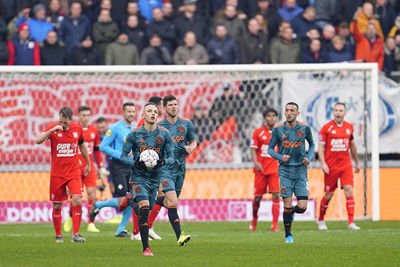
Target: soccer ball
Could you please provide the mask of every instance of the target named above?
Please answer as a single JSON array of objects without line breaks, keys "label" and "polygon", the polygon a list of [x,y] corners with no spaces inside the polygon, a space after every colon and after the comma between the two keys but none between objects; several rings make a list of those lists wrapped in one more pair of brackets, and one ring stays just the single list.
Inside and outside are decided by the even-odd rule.
[{"label": "soccer ball", "polygon": [[149,169],[153,169],[157,163],[157,162],[159,159],[158,153],[153,150],[149,149],[148,150],[144,150],[140,155],[140,161],[144,162],[146,167]]}]

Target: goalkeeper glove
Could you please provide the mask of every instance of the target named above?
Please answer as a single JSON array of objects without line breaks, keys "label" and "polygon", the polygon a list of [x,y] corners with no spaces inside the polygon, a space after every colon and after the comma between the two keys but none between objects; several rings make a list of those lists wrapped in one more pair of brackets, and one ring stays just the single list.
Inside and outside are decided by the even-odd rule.
[{"label": "goalkeeper glove", "polygon": [[137,159],[134,164],[134,165],[137,169],[146,170],[147,170],[147,168],[144,162],[139,160],[140,159]]},{"label": "goalkeeper glove", "polygon": [[160,158],[157,162],[156,166],[155,167],[157,168],[165,165],[165,160],[162,158]]}]

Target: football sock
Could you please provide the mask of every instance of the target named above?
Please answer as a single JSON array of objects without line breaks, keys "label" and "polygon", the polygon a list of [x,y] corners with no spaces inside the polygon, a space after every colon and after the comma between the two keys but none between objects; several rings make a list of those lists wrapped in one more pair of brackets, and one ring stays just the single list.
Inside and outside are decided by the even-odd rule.
[{"label": "football sock", "polygon": [[284,226],[285,230],[285,237],[291,235],[292,215],[293,217],[293,208],[284,208],[283,217]]},{"label": "football sock", "polygon": [[258,217],[258,211],[260,207],[260,201],[255,201],[254,198],[252,203],[253,213],[253,219],[257,219]]},{"label": "football sock", "polygon": [[73,231],[73,235],[76,235],[74,234],[79,233],[79,230],[81,222],[82,207],[81,205],[79,206],[73,206],[72,209],[72,213]]},{"label": "football sock", "polygon": [[93,223],[94,222],[90,220],[90,218],[89,213],[92,207],[93,201],[94,200],[89,200],[87,204],[87,210],[89,211],[88,214],[88,221],[89,223]]},{"label": "football sock", "polygon": [[272,223],[275,227],[276,226],[278,221],[279,215],[280,205],[280,201],[278,200],[273,200],[272,207],[272,214],[273,218]]},{"label": "football sock", "polygon": [[301,214],[305,212],[306,210],[307,209],[303,209],[299,208],[297,205],[293,208],[293,212],[296,213],[300,213]]},{"label": "football sock", "polygon": [[319,221],[325,220],[324,219],[324,218],[326,211],[328,207],[329,202],[324,196],[321,200],[320,205]]},{"label": "football sock", "polygon": [[138,217],[139,221],[139,226],[141,238],[143,248],[143,252],[147,247],[149,247],[148,237],[149,227],[148,223],[149,211],[149,207],[147,206],[140,208]]},{"label": "football sock", "polygon": [[111,199],[103,201],[96,202],[95,204],[97,208],[102,209],[104,207],[114,207],[118,208],[119,204],[118,199],[116,198],[111,198]]},{"label": "football sock", "polygon": [[168,216],[171,224],[175,232],[178,241],[181,233],[181,229],[179,217],[177,212],[177,208],[168,208]]},{"label": "football sock", "polygon": [[164,204],[165,196],[158,196],[155,202],[155,204],[160,206],[165,207]]},{"label": "football sock", "polygon": [[[69,209],[69,215],[72,219],[72,201],[70,201],[69,204],[70,204]],[[90,211],[90,210],[89,209],[89,211]]]},{"label": "football sock", "polygon": [[134,235],[138,234],[140,230],[139,229],[138,214],[137,216],[136,212],[132,212],[133,226],[133,233]]},{"label": "football sock", "polygon": [[346,197],[346,205],[348,216],[348,223],[350,224],[354,222],[354,200],[353,196],[349,197]]},{"label": "football sock", "polygon": [[127,224],[129,220],[132,215],[132,208],[126,208],[122,213],[122,219],[116,232],[116,234],[118,234],[125,230]]},{"label": "football sock", "polygon": [[55,228],[56,236],[61,235],[62,235],[61,229],[61,225],[62,217],[61,210],[53,209],[52,215],[54,228]]},{"label": "football sock", "polygon": [[149,219],[149,228],[152,228],[154,222],[158,215],[158,214],[160,211],[162,207],[161,205],[157,204],[155,204],[150,214]]}]

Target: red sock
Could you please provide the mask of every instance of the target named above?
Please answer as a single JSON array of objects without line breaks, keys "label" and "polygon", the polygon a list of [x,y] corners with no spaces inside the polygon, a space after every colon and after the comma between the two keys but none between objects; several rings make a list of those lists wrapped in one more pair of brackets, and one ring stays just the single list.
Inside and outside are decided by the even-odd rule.
[{"label": "red sock", "polygon": [[149,228],[152,228],[153,224],[153,223],[157,217],[162,207],[163,206],[161,206],[157,204],[155,204],[151,212],[148,220],[149,224]]},{"label": "red sock", "polygon": [[324,218],[326,211],[328,207],[329,202],[324,196],[321,200],[320,205],[319,221],[325,220],[324,219]]},{"label": "red sock", "polygon": [[61,228],[62,217],[61,210],[53,209],[52,215],[54,228],[55,228],[56,236],[62,235]]},{"label": "red sock", "polygon": [[260,202],[257,202],[253,199],[252,205],[253,209],[253,219],[257,219],[258,217],[258,211],[260,207]]},{"label": "red sock", "polygon": [[89,213],[92,207],[93,201],[94,200],[89,200],[87,204],[88,216],[88,221],[89,223],[93,223],[94,222],[90,220],[90,218]]},{"label": "red sock", "polygon": [[280,201],[278,200],[273,200],[272,207],[272,214],[273,218],[272,222],[273,226],[276,226],[278,221],[280,206]]},{"label": "red sock", "polygon": [[140,231],[139,232],[138,218],[137,214],[133,211],[132,213],[133,223],[133,234],[135,235],[139,233]]},{"label": "red sock", "polygon": [[69,209],[69,216],[72,217],[72,201],[70,201],[69,204],[70,204]]},{"label": "red sock", "polygon": [[72,209],[72,213],[73,231],[73,235],[79,233],[80,224],[81,222],[82,207],[81,205],[79,206],[73,206]]},{"label": "red sock", "polygon": [[353,196],[349,197],[346,197],[346,205],[348,216],[348,223],[350,224],[354,222],[354,200]]}]

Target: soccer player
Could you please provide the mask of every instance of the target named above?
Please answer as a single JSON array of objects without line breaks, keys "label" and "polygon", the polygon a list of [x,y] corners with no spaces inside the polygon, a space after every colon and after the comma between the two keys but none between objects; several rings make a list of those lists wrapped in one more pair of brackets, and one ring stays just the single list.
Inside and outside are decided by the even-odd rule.
[{"label": "soccer player", "polygon": [[[108,200],[104,201],[95,202],[89,214],[90,220],[94,221],[95,216],[100,212],[101,208],[106,207],[113,207],[118,208],[119,204],[125,197],[129,189],[129,180],[131,173],[131,168],[121,162],[120,157],[125,136],[135,127],[132,124],[135,118],[135,105],[131,102],[127,102],[123,104],[122,111],[123,118],[109,128],[100,145],[100,150],[106,153],[109,158],[109,169],[117,196],[117,198],[112,198]],[[132,214],[132,209],[126,209],[122,215],[122,219],[116,232],[114,237],[130,237],[125,228]]]},{"label": "soccer player", "polygon": [[46,140],[50,140],[51,150],[50,195],[50,199],[53,203],[53,222],[56,234],[56,242],[60,243],[64,242],[62,235],[61,229],[62,213],[61,215],[62,202],[68,199],[67,188],[68,188],[72,201],[72,219],[73,225],[72,242],[86,242],[86,239],[79,234],[79,230],[81,221],[82,201],[82,188],[81,171],[79,161],[77,154],[79,148],[86,163],[84,173],[85,176],[89,174],[91,170],[91,164],[86,146],[84,143],[83,131],[81,126],[71,122],[73,114],[72,108],[64,107],[59,110],[59,123],[49,126],[40,134],[36,138],[35,143],[40,144]]},{"label": "soccer player", "polygon": [[277,121],[277,110],[270,108],[263,113],[265,125],[255,130],[253,134],[250,146],[252,160],[254,164],[254,169],[255,177],[254,188],[253,213],[253,218],[249,228],[250,231],[255,231],[257,226],[258,212],[263,195],[267,192],[267,187],[272,195],[273,204],[272,205],[272,214],[273,218],[270,230],[273,231],[280,231],[280,229],[277,225],[279,214],[280,205],[279,200],[279,185],[278,166],[278,162],[268,154],[268,143],[270,142],[272,130]]},{"label": "soccer player", "polygon": [[[290,102],[285,105],[285,115],[286,121],[275,126],[272,132],[271,140],[268,147],[268,152],[271,156],[279,161],[280,194],[284,203],[284,207],[283,218],[285,230],[285,243],[294,243],[291,231],[291,227],[294,217],[294,213],[303,213],[307,210],[308,192],[307,167],[312,159],[314,152],[314,143],[310,126],[305,123],[296,121],[299,114],[299,107],[295,102]],[[297,199],[297,205],[293,208],[292,201],[292,194],[294,193]],[[308,155],[305,149],[305,143],[306,139],[309,145]],[[278,153],[273,149],[278,145]]]},{"label": "soccer player", "polygon": [[[133,167],[133,174],[131,179],[132,189],[132,194],[134,197],[134,201],[138,203],[138,211],[139,227],[143,249],[143,256],[153,256],[149,246],[148,238],[149,228],[148,220],[149,212],[154,205],[159,187],[161,176],[161,166],[165,165],[166,168],[174,163],[172,139],[170,134],[167,129],[157,125],[158,110],[154,103],[147,103],[144,107],[142,115],[144,118],[144,124],[130,132],[126,138],[122,150],[121,157],[121,161]],[[144,162],[140,161],[140,153],[149,149],[156,151],[159,156],[156,166],[152,169],[147,169]],[[132,152],[134,161],[127,156]],[[129,202],[131,206],[132,201]]]},{"label": "soccer player", "polygon": [[[79,123],[82,127],[83,131],[83,135],[88,152],[91,164],[91,171],[88,175],[84,176],[84,170],[86,166],[84,159],[80,151],[78,151],[79,162],[81,165],[82,183],[85,185],[87,193],[88,205],[87,204],[88,211],[90,211],[94,200],[96,199],[96,192],[97,186],[96,181],[98,176],[100,178],[99,171],[101,169],[102,157],[101,152],[99,149],[100,142],[99,135],[97,128],[93,126],[89,125],[91,111],[90,107],[86,106],[80,106],[78,109],[78,113]],[[70,217],[68,217],[64,224],[64,231],[69,232],[72,227],[72,207],[70,207]],[[92,222],[89,217],[89,223],[87,229],[88,232],[99,232],[101,231],[95,227],[93,220]],[[98,172],[96,174],[96,170],[93,159],[93,155],[96,160],[97,167]]]},{"label": "soccer player", "polygon": [[343,120],[346,114],[346,107],[344,103],[339,102],[334,105],[334,119],[323,126],[319,134],[319,140],[318,153],[324,175],[324,187],[325,195],[322,199],[320,205],[320,214],[317,222],[319,230],[326,230],[328,229],[324,220],[324,216],[328,207],[328,205],[337,187],[337,183],[339,178],[346,197],[346,205],[348,216],[348,229],[353,230],[361,229],[354,222],[354,210],[352,161],[349,154],[349,148],[355,162],[355,172],[358,173],[360,171],[356,146],[353,136],[353,125]]}]

